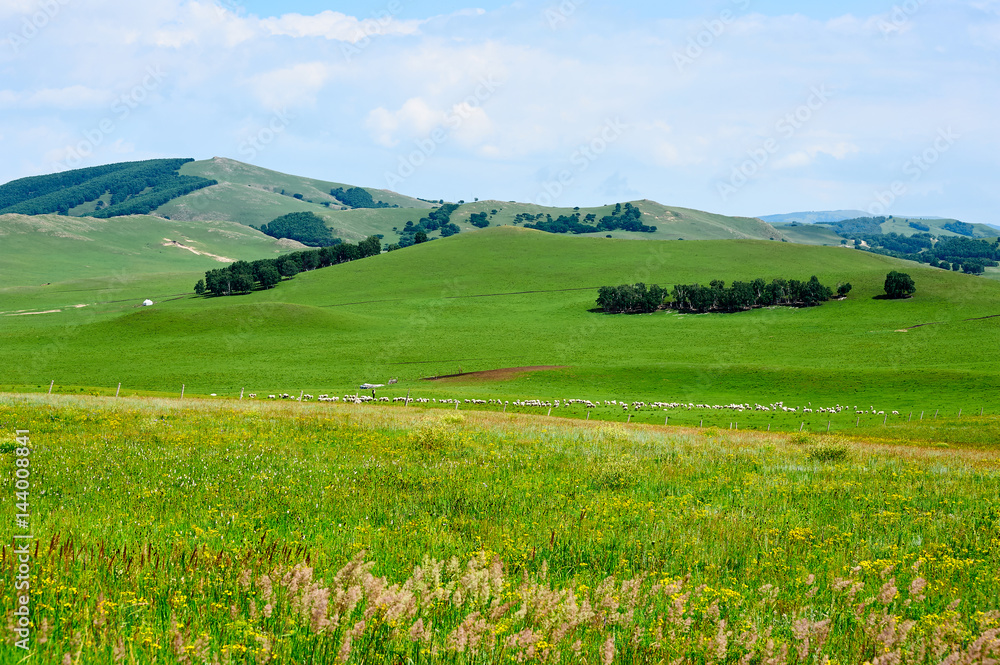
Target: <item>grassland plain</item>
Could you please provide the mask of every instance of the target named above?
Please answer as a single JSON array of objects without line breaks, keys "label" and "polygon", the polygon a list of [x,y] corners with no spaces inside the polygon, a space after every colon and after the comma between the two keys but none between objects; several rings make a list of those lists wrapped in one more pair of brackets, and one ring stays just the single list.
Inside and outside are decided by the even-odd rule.
[{"label": "grassland plain", "polygon": [[[976,419],[988,445],[962,445],[968,422],[937,422],[933,446],[911,446],[900,428],[898,440],[754,433],[581,422],[506,414],[437,414],[401,407],[214,402],[196,400],[0,395],[4,495],[13,497],[16,459],[29,459],[30,483],[32,650],[28,660],[6,632],[0,662],[63,663],[339,662],[344,663],[985,663],[1000,655],[1000,515],[996,417]],[[0,588],[0,609],[9,617],[15,602],[13,584]],[[31,451],[17,450],[13,430],[30,430]],[[14,579],[14,556],[4,545],[0,565]],[[14,501],[3,501],[3,521],[13,523]]]},{"label": "grassland plain", "polygon": [[[270,291],[219,299],[179,296],[145,309],[107,294],[102,305],[35,316],[3,317],[0,363],[5,369],[2,384],[23,389],[73,392],[97,388],[177,394],[183,384],[190,393],[236,396],[245,392],[354,393],[361,382],[400,379],[389,395],[433,398],[641,400],[726,404],[784,403],[796,407],[849,407],[833,418],[824,414],[747,413],[680,411],[636,414],[644,422],[662,422],[668,414],[680,424],[792,429],[841,428],[881,424],[882,415],[855,416],[854,410],[900,411],[899,419],[1000,411],[995,387],[1000,369],[986,346],[999,334],[1000,307],[1000,284],[852,250],[755,241],[644,242],[563,237],[508,227],[443,240],[298,276]],[[805,279],[814,273],[825,283],[852,282],[851,297],[815,308],[760,310],[733,315],[687,315],[609,316],[592,312],[597,286],[640,281],[663,284],[778,277]],[[504,381],[431,383],[420,379],[471,371],[556,364],[565,369],[512,375]],[[885,274],[892,269],[907,270],[918,283],[917,297],[903,301],[878,300]],[[40,311],[85,301],[87,284],[73,284],[37,303]],[[3,292],[4,311],[13,310],[42,295],[36,290]],[[178,276],[149,283],[151,290],[178,294],[190,289]],[[627,419],[619,406],[593,416]],[[143,294],[144,278],[138,275],[126,293]],[[587,410],[562,406],[560,414],[584,418]]]}]

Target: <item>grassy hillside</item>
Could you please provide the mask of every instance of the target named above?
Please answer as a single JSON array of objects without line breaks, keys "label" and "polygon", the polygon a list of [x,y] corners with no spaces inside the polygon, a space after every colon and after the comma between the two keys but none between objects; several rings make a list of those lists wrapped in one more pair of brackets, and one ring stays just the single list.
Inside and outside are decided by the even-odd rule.
[{"label": "grassy hillside", "polygon": [[292,241],[278,241],[248,227],[231,222],[188,222],[145,216],[118,217],[109,219],[79,218],[57,215],[1,215],[0,234],[4,256],[0,266],[0,282],[5,286],[24,286],[116,275],[123,279],[142,280],[149,273],[208,270],[237,259],[249,260],[272,257],[300,246]]},{"label": "grassy hillside", "polygon": [[[400,378],[395,391],[430,397],[565,398],[767,404],[776,401],[916,410],[1000,408],[993,386],[1000,377],[996,362],[975,350],[999,333],[1000,318],[982,318],[1000,314],[1000,282],[913,265],[868,253],[764,241],[643,242],[565,237],[506,227],[449,238],[364,260],[303,274],[271,291],[221,299],[188,297],[125,313],[95,309],[7,319],[0,338],[0,366],[8,368],[0,384],[17,385],[114,386],[121,380],[132,390],[177,392],[182,383],[198,393],[238,394],[243,386],[253,393],[354,391],[358,383]],[[807,278],[815,273],[825,284],[853,283],[850,299],[810,309],[761,310],[732,315],[608,316],[591,312],[599,285],[639,282],[666,284],[760,278]],[[513,374],[500,380],[444,384],[421,381],[422,377],[525,366],[566,366],[559,370]],[[917,297],[903,301],[877,301],[887,271],[905,269],[917,281]],[[855,425],[850,411],[837,426]],[[709,414],[724,426],[727,414]],[[797,417],[774,425],[799,425]],[[37,352],[39,348],[59,348],[59,353]]]},{"label": "grassy hillside", "polygon": [[849,219],[863,217],[869,214],[860,210],[837,210],[835,211],[816,211],[779,214],[760,216],[761,220],[774,224],[789,224],[793,222],[797,222],[803,224],[813,224],[821,222],[836,222]]},{"label": "grassy hillside", "polygon": [[[31,434],[19,447],[10,436],[0,452],[4,490],[15,497],[15,470],[31,478],[29,530],[38,545],[31,558],[32,663],[111,663],[121,654],[135,663],[226,662],[441,663],[550,662],[557,663],[768,662],[933,664],[942,662],[985,663],[1000,648],[994,623],[999,600],[997,417],[974,419],[989,444],[965,445],[954,436],[969,428],[959,421],[943,422],[929,444],[918,428],[896,428],[892,443],[865,433],[851,438],[615,425],[485,413],[431,414],[404,407],[0,395],[0,420]],[[7,640],[0,644],[0,662],[18,662],[24,655]],[[0,607],[15,607],[17,590],[9,583],[0,590]],[[7,551],[0,568],[13,580],[20,562]],[[15,529],[16,501],[4,501],[2,518]]]},{"label": "grassy hillside", "polygon": [[[386,226],[382,221],[370,226],[349,224],[340,229],[331,213],[343,207],[329,192],[336,187],[350,188],[352,185],[290,175],[223,158],[216,158],[188,163],[181,170],[181,174],[216,179],[220,184],[170,202],[158,209],[157,214],[175,219],[198,220],[227,220],[255,226],[267,223],[279,216],[289,213],[311,211],[331,221],[331,226],[342,233],[345,240],[356,240],[381,231]],[[367,188],[375,200],[406,208],[430,209],[432,204],[384,190]],[[302,194],[302,200],[294,198],[294,194]],[[332,204],[328,209],[323,203]],[[354,233],[356,227],[363,229]],[[382,208],[381,212],[391,212]]]},{"label": "grassy hillside", "polygon": [[816,245],[839,246],[844,239],[835,233],[830,227],[820,224],[806,224],[794,223],[774,223],[775,227],[791,242]]}]

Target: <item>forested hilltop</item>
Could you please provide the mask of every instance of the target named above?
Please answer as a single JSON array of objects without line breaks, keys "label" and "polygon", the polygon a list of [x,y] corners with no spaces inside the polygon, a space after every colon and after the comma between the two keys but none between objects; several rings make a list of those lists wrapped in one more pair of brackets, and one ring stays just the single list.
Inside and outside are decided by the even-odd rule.
[{"label": "forested hilltop", "polygon": [[[34,215],[54,213],[64,215],[89,216],[101,218],[149,213],[171,200],[202,188],[217,184],[217,181],[195,176],[181,176],[178,172],[183,165],[194,160],[189,159],[162,159],[112,164],[16,180],[0,186],[0,214],[12,213]],[[78,209],[89,204],[89,210]]]}]

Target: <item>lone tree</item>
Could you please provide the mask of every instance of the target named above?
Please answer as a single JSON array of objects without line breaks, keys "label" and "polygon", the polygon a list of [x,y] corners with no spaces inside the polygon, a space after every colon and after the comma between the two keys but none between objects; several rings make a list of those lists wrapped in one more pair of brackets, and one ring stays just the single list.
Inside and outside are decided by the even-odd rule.
[{"label": "lone tree", "polygon": [[845,298],[852,289],[852,285],[849,283],[838,285],[837,290],[838,297]]},{"label": "lone tree", "polygon": [[898,299],[910,297],[916,291],[914,282],[908,274],[892,271],[887,276],[884,285],[884,289],[887,296],[892,299]]}]

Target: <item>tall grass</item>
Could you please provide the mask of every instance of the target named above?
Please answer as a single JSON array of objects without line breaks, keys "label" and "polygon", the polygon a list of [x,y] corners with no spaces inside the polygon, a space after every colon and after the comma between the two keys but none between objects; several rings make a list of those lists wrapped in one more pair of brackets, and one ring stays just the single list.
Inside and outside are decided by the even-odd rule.
[{"label": "tall grass", "polygon": [[[794,437],[714,430],[696,432],[487,414],[433,414],[412,409],[317,405],[176,403],[165,399],[0,398],[0,426],[32,430],[32,524],[36,538],[32,589],[34,662],[310,662],[461,663],[832,662],[975,662],[998,648],[998,461],[989,451],[941,449],[818,437]],[[3,494],[13,496],[11,455],[4,449]],[[0,659],[11,663],[23,656],[7,635]],[[0,590],[4,615],[14,604],[12,584]],[[0,549],[0,567],[13,571],[10,546]],[[4,521],[13,519],[13,501],[4,501]]]}]

